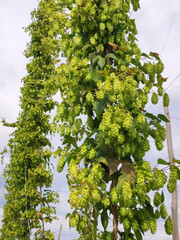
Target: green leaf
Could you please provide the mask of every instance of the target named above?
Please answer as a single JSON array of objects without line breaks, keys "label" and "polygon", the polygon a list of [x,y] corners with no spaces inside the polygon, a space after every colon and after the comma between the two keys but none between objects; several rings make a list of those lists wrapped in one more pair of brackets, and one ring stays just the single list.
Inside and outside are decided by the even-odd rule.
[{"label": "green leaf", "polygon": [[140,240],[144,239],[142,237],[142,235],[139,229],[135,231],[136,239]]},{"label": "green leaf", "polygon": [[105,59],[105,58],[100,57],[98,61],[98,65],[99,65],[102,70],[103,68],[104,67],[106,62]]},{"label": "green leaf", "polygon": [[122,187],[123,184],[125,180],[126,175],[122,174],[124,175],[122,175],[118,178],[118,182],[115,188],[116,188],[117,194],[120,194]]},{"label": "green leaf", "polygon": [[164,192],[162,190],[161,197],[161,203],[163,203],[165,199],[164,194]]},{"label": "green leaf", "polygon": [[154,119],[158,120],[158,118],[154,115],[151,113],[146,112],[145,115],[147,117],[153,120],[156,120]]},{"label": "green leaf", "polygon": [[108,100],[108,97],[105,97],[104,99],[100,101],[96,101],[93,103],[94,111],[95,111],[97,115],[101,115],[103,112],[105,108],[106,104]]},{"label": "green leaf", "polygon": [[101,221],[102,225],[104,228],[105,231],[108,225],[108,218],[107,209],[104,209],[101,214]]},{"label": "green leaf", "polygon": [[91,66],[90,69],[91,77],[94,82],[98,82],[101,78],[101,77],[98,73],[98,68],[93,66]]},{"label": "green leaf", "polygon": [[180,169],[177,169],[177,179],[180,180]]},{"label": "green leaf", "polygon": [[158,60],[160,60],[159,54],[155,52],[150,52],[149,55],[156,58]]},{"label": "green leaf", "polygon": [[178,160],[174,158],[173,157],[173,162],[176,163],[180,164],[180,160]]},{"label": "green leaf", "polygon": [[71,213],[67,213],[65,217],[65,219],[66,219],[71,216]]},{"label": "green leaf", "polygon": [[161,120],[165,122],[169,122],[169,121],[166,117],[166,116],[162,114],[158,114],[157,117]]},{"label": "green leaf", "polygon": [[108,166],[108,162],[106,158],[102,157],[100,157],[99,160],[99,162],[105,164],[107,166]]},{"label": "green leaf", "polygon": [[150,59],[150,58],[146,53],[142,53],[141,56],[145,57]]},{"label": "green leaf", "polygon": [[167,162],[164,160],[160,158],[159,158],[157,162],[159,163],[157,164],[165,165],[169,165],[169,162]]},{"label": "green leaf", "polygon": [[102,58],[100,57],[102,56],[98,55],[96,56],[92,59],[92,63],[93,65],[98,62],[99,58]]},{"label": "green leaf", "polygon": [[116,55],[112,53],[108,53],[105,57],[106,58],[111,58],[115,60],[118,60],[116,56],[114,56]]}]

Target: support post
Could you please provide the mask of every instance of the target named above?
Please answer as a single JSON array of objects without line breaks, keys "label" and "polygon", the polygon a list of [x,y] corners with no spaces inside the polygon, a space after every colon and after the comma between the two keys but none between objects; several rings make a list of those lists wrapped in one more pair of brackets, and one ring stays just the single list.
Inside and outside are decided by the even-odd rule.
[{"label": "support post", "polygon": [[[171,211],[172,219],[174,224],[173,239],[174,240],[179,240],[178,223],[178,193],[177,182],[176,184],[176,188],[174,192],[172,194]],[[173,149],[172,141],[171,126],[169,110],[169,107],[164,107],[164,111],[166,118],[170,121],[166,123],[166,130],[167,142],[168,154],[169,158],[170,166],[176,164],[173,161],[174,156]]]}]

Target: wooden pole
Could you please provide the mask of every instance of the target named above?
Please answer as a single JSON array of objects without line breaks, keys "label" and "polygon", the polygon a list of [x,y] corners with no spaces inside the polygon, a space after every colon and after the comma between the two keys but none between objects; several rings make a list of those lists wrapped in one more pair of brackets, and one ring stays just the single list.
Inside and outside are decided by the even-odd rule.
[{"label": "wooden pole", "polygon": [[[172,194],[171,210],[172,218],[174,224],[173,239],[174,240],[179,240],[178,223],[178,190],[177,185],[176,183],[176,188],[174,192]],[[166,118],[170,121],[166,123],[166,130],[167,142],[168,154],[169,158],[170,166],[176,164],[173,161],[174,156],[173,149],[172,141],[171,126],[169,110],[169,107],[164,107],[164,111]]]},{"label": "wooden pole", "polygon": [[58,236],[58,240],[60,240],[60,238],[62,230],[62,224],[60,224],[60,228]]}]

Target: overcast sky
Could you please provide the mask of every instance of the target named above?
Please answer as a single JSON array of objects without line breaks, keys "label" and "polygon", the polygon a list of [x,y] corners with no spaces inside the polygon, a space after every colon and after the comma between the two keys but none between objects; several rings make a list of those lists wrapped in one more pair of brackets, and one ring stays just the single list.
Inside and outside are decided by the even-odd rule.
[{"label": "overcast sky", "polygon": [[[173,143],[176,158],[180,160],[180,77],[177,77],[180,72],[180,4],[178,5],[179,0],[141,0],[141,8],[138,13],[133,13],[131,18],[136,18],[136,22],[138,30],[138,39],[141,50],[147,53],[154,51],[160,53],[165,66],[164,77],[168,77],[168,81],[165,85],[170,96],[171,101],[170,106],[170,111],[172,127]],[[27,61],[23,55],[26,45],[29,40],[28,35],[22,28],[27,26],[30,22],[30,12],[37,6],[38,0],[0,0],[0,87],[0,118],[5,118],[9,122],[15,121],[17,117],[19,109],[19,100],[21,81],[22,77],[26,75],[26,65]],[[63,219],[70,208],[67,203],[68,193],[65,177],[65,173],[60,175],[56,173],[53,186],[60,194],[60,202],[57,207],[57,214],[60,219],[49,227],[56,233],[56,240],[60,224],[63,224],[62,240],[71,240],[75,235],[74,231],[68,229],[68,222]],[[152,149],[147,155],[147,159],[154,164],[158,157],[167,158],[167,150],[166,145],[162,152],[157,152],[152,144]],[[5,127],[0,126],[0,152],[7,144],[11,130]],[[146,235],[145,240],[156,239],[170,240],[172,238],[165,235],[161,221],[158,226],[158,230],[155,236]],[[3,189],[2,166],[0,166],[0,220],[2,217],[2,208],[4,203],[3,194]],[[158,107],[149,105],[149,111],[156,113],[163,112],[162,103]],[[167,199],[166,204],[170,212],[170,194],[166,193]]]}]

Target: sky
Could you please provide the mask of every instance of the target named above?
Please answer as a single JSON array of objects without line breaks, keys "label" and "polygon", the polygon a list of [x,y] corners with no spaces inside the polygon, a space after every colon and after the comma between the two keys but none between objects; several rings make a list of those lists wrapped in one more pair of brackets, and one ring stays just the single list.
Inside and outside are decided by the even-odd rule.
[{"label": "sky", "polygon": [[[168,77],[168,81],[164,84],[171,99],[170,106],[170,111],[172,130],[172,134],[174,153],[176,159],[180,159],[180,26],[180,0],[140,0],[141,8],[137,13],[132,12],[132,18],[135,18],[138,31],[138,45],[142,51],[148,53],[151,51],[161,53],[162,60],[165,66],[164,77]],[[1,0],[0,3],[0,89],[0,118],[5,118],[7,122],[15,122],[18,115],[19,109],[19,99],[21,83],[21,79],[26,75],[26,65],[27,61],[22,52],[26,49],[26,45],[29,40],[29,36],[22,28],[28,26],[31,21],[30,17],[30,13],[38,4],[38,0]],[[58,234],[60,223],[63,226],[61,238],[64,240],[71,240],[77,236],[74,230],[70,230],[68,226],[68,222],[65,218],[66,213],[70,210],[67,202],[68,196],[68,189],[65,178],[65,173],[60,174],[56,173],[56,161],[53,162],[55,163],[53,188],[60,193],[60,202],[57,206],[57,214],[60,218],[48,227],[55,232],[56,240]],[[152,142],[152,147],[146,156],[147,160],[154,164],[158,158],[164,158],[166,161],[168,157],[166,143],[163,152],[157,152]],[[3,195],[4,191],[3,187],[4,181],[2,176],[3,168],[8,161],[8,154],[4,160],[4,165],[0,165],[0,227],[3,211],[3,206],[5,202]],[[162,222],[159,222],[157,233],[153,236],[147,233],[144,240],[159,239],[168,240],[173,239],[165,234]],[[7,145],[11,129],[4,127],[0,124],[0,152]],[[147,105],[148,111],[154,113],[163,113],[162,101],[158,106]],[[166,205],[170,213],[171,196],[166,192]],[[179,223],[180,221],[180,209],[179,211]],[[179,201],[179,209],[180,207],[180,199]],[[180,192],[180,187],[178,188]]]}]

